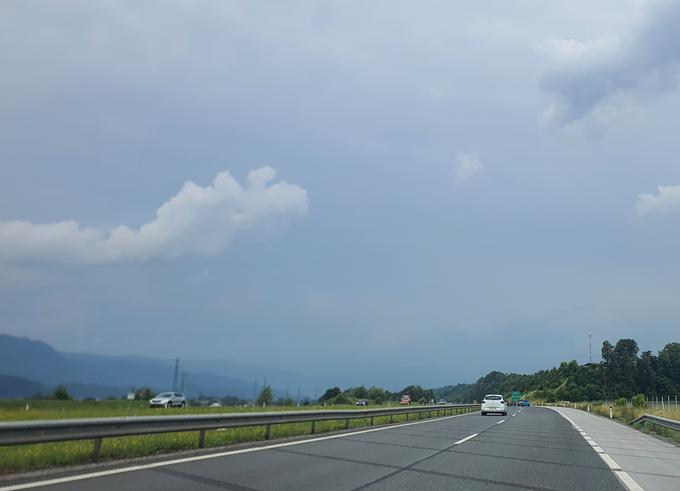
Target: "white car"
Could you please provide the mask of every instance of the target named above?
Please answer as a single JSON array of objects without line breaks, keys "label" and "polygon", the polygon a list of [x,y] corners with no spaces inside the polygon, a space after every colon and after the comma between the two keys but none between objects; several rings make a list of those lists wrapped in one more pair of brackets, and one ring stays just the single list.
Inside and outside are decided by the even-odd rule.
[{"label": "white car", "polygon": [[149,408],[160,407],[164,408],[179,407],[184,408],[186,405],[186,399],[183,393],[179,393],[169,392],[165,392],[157,395],[149,401]]},{"label": "white car", "polygon": [[487,394],[484,398],[481,404],[481,415],[484,416],[490,413],[499,413],[503,415],[507,415],[507,404],[503,398],[503,396],[498,394]]}]

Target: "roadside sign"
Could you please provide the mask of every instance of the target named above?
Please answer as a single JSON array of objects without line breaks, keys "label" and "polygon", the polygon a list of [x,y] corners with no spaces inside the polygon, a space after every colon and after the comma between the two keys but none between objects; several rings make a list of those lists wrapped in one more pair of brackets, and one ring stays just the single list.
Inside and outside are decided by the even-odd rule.
[{"label": "roadside sign", "polygon": [[511,401],[514,402],[519,402],[521,398],[521,392],[519,391],[512,391],[512,396]]}]

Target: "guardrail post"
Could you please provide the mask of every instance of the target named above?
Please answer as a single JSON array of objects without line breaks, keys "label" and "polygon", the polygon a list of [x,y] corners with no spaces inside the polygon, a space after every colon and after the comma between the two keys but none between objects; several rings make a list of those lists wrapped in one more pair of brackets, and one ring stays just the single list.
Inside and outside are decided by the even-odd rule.
[{"label": "guardrail post", "polygon": [[315,434],[316,426],[316,421],[312,421],[311,424],[311,434]]},{"label": "guardrail post", "polygon": [[265,434],[264,436],[265,440],[269,440],[270,439],[271,431],[271,424],[267,424],[265,428]]},{"label": "guardrail post", "polygon": [[371,417],[370,420],[370,426],[373,426],[374,424],[374,417]]},{"label": "guardrail post", "polygon": [[346,418],[345,420],[345,424],[344,429],[348,429],[349,428],[349,424],[350,422],[349,418]]},{"label": "guardrail post", "polygon": [[201,429],[200,431],[199,429],[199,440],[198,444],[199,448],[205,448],[205,429]]},{"label": "guardrail post", "polygon": [[98,462],[100,457],[101,447],[102,438],[100,437],[99,437],[94,439],[93,452],[92,450],[91,460],[94,462]]},{"label": "guardrail post", "polygon": [[394,415],[390,414],[389,419],[389,423],[392,424],[393,422],[393,416]]},{"label": "guardrail post", "polygon": [[408,423],[409,419],[409,413],[406,413],[406,420]]}]

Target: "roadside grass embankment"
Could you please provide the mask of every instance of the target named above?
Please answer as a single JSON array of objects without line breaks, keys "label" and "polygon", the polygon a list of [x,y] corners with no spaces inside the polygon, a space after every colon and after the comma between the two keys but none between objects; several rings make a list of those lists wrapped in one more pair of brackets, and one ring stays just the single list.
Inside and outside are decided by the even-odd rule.
[{"label": "roadside grass embankment", "polygon": [[[649,407],[619,406],[615,405],[611,407],[613,418],[624,423],[629,424],[634,420],[644,414],[649,414],[675,420],[680,422],[680,408],[670,405],[664,408],[653,406]],[[654,434],[662,436],[680,444],[680,432],[648,423],[638,423],[630,426],[649,434]],[[590,404],[590,411],[594,413],[608,418],[610,414],[610,406],[606,404]],[[575,408],[587,411],[588,407],[588,403],[576,403]]]},{"label": "roadside grass embankment", "polygon": [[[0,406],[0,421],[9,421],[99,417],[195,414],[274,411],[314,410],[323,409],[323,406],[273,406],[266,408],[223,407],[218,408],[189,407],[182,409],[149,409],[145,401],[1,401]],[[92,440],[62,442],[0,447],[0,475],[62,466],[84,464],[91,462],[93,447]],[[198,431],[110,438],[103,438],[101,445],[100,461],[124,459],[155,455],[198,448]],[[266,437],[264,425],[241,428],[209,430],[205,433],[205,447],[221,447],[240,443],[264,441]],[[310,434],[312,423],[294,423],[290,424],[272,425],[270,439],[280,439]],[[316,422],[315,433],[323,433],[345,429],[345,420]],[[370,426],[370,418],[348,420],[350,430]],[[389,424],[389,416],[375,417],[374,426]],[[406,415],[393,415],[393,423],[406,422]],[[353,406],[336,406],[332,409],[366,409]],[[388,407],[374,405],[369,408]],[[410,415],[411,421],[417,416]]]}]

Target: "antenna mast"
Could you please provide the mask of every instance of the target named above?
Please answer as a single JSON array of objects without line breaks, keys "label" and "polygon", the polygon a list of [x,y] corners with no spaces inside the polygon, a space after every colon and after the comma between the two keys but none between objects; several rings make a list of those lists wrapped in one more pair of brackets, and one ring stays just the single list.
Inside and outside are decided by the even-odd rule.
[{"label": "antenna mast", "polygon": [[179,357],[177,357],[176,360],[174,371],[174,376],[173,380],[172,391],[177,391],[178,374],[179,364]]}]

